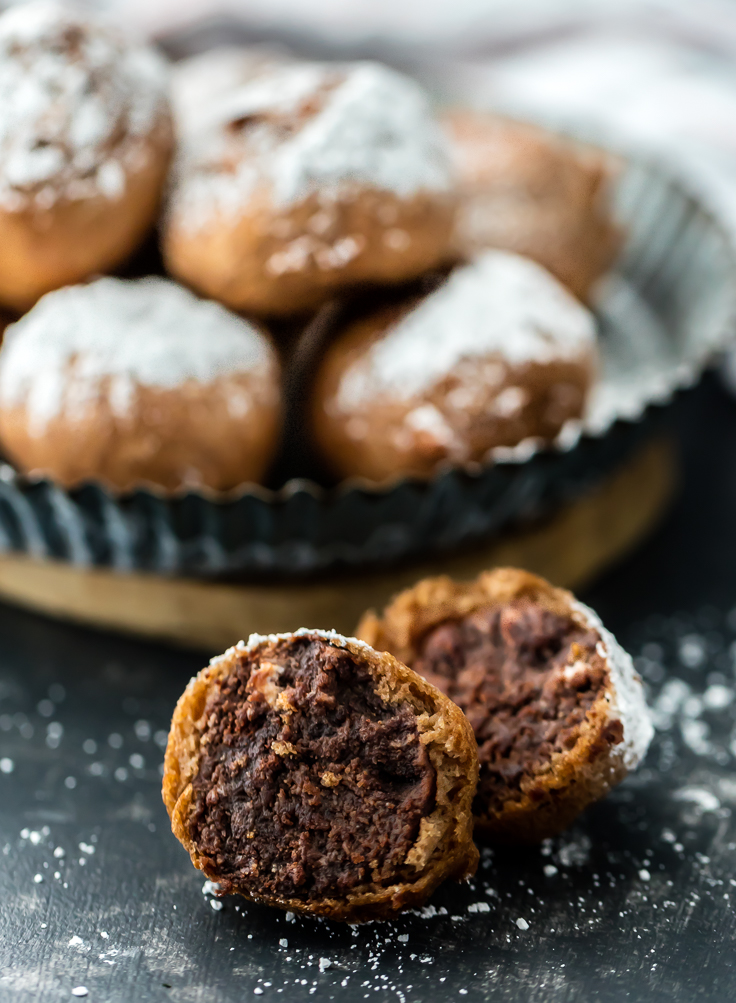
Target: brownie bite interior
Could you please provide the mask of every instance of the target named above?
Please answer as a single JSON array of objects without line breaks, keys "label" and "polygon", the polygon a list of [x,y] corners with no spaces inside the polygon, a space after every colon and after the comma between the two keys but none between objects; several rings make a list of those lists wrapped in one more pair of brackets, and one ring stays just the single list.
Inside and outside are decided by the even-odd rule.
[{"label": "brownie bite interior", "polygon": [[380,615],[368,610],[358,626],[357,635],[377,649],[393,653],[453,700],[467,716],[478,745],[480,776],[473,806],[476,834],[502,844],[536,843],[565,829],[589,804],[601,798],[642,761],[653,733],[641,682],[629,657],[594,613],[571,594],[522,569],[496,568],[469,582],[457,582],[445,576],[424,579],[395,597]]},{"label": "brownie bite interior", "polygon": [[[481,607],[461,619],[447,621],[431,629],[419,644],[414,669],[458,704],[468,716],[479,746],[480,778],[473,811],[478,815],[501,811],[510,798],[521,800],[522,789],[534,797],[533,779],[548,772],[554,755],[574,749],[589,711],[609,683],[605,659],[595,650],[600,639],[597,632],[524,596],[507,604]],[[624,738],[620,719],[608,722],[603,738],[615,744]]]},{"label": "brownie bite interior", "polygon": [[436,776],[409,705],[390,706],[376,695],[371,675],[346,649],[336,649],[319,638],[302,637],[273,644],[267,656],[243,656],[234,672],[223,680],[207,703],[199,771],[194,781],[194,810],[190,817],[190,835],[208,868],[216,873],[223,892],[245,888],[255,893],[308,901],[330,893],[343,895],[368,882],[383,884],[393,881],[418,833],[421,819],[434,809]]},{"label": "brownie bite interior", "polygon": [[388,653],[379,654],[365,644],[328,632],[302,630],[294,634],[254,636],[220,656],[189,685],[175,711],[166,754],[163,792],[174,830],[197,866],[226,893],[234,892],[281,907],[343,919],[378,918],[422,901],[446,876],[463,877],[474,870],[478,854],[472,842],[472,799],[477,778],[477,750],[469,724],[455,704]]}]

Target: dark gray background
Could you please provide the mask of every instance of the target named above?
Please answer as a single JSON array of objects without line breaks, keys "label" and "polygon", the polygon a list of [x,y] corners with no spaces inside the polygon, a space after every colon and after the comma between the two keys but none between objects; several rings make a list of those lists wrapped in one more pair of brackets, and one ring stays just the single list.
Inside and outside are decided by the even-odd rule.
[{"label": "dark gray background", "polygon": [[72,628],[0,605],[0,1000],[71,1000],[74,987],[86,987],[89,1001],[391,1000],[403,1001],[464,1000],[552,1001],[727,1000],[736,997],[733,951],[736,892],[736,743],[733,663],[736,595],[736,406],[712,377],[681,401],[676,415],[686,474],[683,490],[661,528],[642,548],[583,594],[637,658],[658,711],[659,731],[645,766],[565,835],[537,851],[485,853],[475,882],[441,888],[427,909],[389,923],[350,927],[304,920],[228,898],[220,905],[203,893],[203,881],[171,834],[159,794],[161,750],[173,705],[189,677],[204,664],[204,657]]}]

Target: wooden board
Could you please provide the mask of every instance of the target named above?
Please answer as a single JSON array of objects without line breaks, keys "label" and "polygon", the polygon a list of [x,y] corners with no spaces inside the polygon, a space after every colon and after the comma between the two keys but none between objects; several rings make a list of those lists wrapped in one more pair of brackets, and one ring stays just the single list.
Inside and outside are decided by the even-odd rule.
[{"label": "wooden board", "polygon": [[647,443],[626,464],[598,486],[538,526],[509,534],[459,555],[381,573],[344,576],[337,579],[296,585],[228,584],[75,567],[59,562],[42,562],[18,555],[0,556],[0,596],[35,610],[97,627],[127,632],[218,652],[252,632],[268,633],[295,629],[300,626],[333,628],[350,635],[365,608],[381,608],[393,594],[426,575],[444,573],[460,579],[470,579],[486,568],[507,565],[520,566],[540,574],[559,585],[578,587],[633,547],[653,527],[671,498],[676,480],[675,450],[669,440],[660,439]]}]

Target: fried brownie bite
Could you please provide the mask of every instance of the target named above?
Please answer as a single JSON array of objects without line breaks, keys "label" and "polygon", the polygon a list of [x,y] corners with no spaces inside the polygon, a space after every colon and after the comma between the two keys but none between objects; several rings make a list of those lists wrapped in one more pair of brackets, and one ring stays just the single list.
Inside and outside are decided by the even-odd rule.
[{"label": "fried brownie bite", "polygon": [[302,630],[287,634],[250,637],[211,662],[189,685],[175,709],[166,753],[163,794],[174,832],[198,868],[219,885],[221,894],[240,893],[249,899],[295,911],[348,921],[382,918],[424,901],[445,877],[461,878],[474,873],[478,855],[472,840],[471,804],[477,779],[477,754],[471,728],[459,709],[441,693],[394,658],[332,632]]},{"label": "fried brownie bite", "polygon": [[212,101],[210,111],[182,133],[163,235],[163,251],[167,269],[180,280],[235,309],[258,315],[286,317],[310,312],[345,288],[360,283],[395,284],[411,279],[444,262],[450,252],[455,200],[447,145],[420,85],[383,65],[369,62],[341,63],[288,62],[266,67],[263,72]]},{"label": "fried brownie bite", "polygon": [[445,466],[492,462],[501,451],[527,441],[540,445],[552,443],[567,421],[581,419],[597,367],[596,321],[591,312],[540,265],[515,253],[488,250],[453,270],[427,293],[411,295],[390,305],[371,308],[346,323],[334,337],[318,369],[312,390],[311,417],[316,443],[325,462],[340,477],[357,476],[378,483],[403,476],[429,477]]},{"label": "fried brownie bite", "polygon": [[35,0],[12,7],[0,15],[0,246],[0,304],[17,311],[27,310],[43,293],[115,268],[129,257],[154,225],[173,147],[173,131],[168,96],[168,68],[165,60],[151,47],[134,43],[106,20],[55,0]]},{"label": "fried brownie bite", "polygon": [[276,452],[281,410],[280,366],[269,336],[258,326],[168,280],[151,276],[131,281],[109,277],[48,293],[22,318],[7,329],[0,351],[0,440],[8,456],[25,474],[48,476],[69,488],[92,479],[122,492],[147,484],[170,492],[192,487],[225,491],[262,478]]},{"label": "fried brownie bite", "polygon": [[356,633],[378,649],[392,652],[457,703],[467,715],[477,739],[481,774],[473,808],[478,834],[501,843],[536,843],[565,829],[588,804],[602,797],[642,761],[653,733],[641,682],[630,659],[594,613],[568,593],[525,571],[507,568],[486,572],[473,583],[457,583],[446,577],[423,580],[394,599],[380,618],[371,612],[365,615]]},{"label": "fried brownie bite", "polygon": [[457,252],[464,256],[488,247],[511,250],[529,257],[545,267],[582,300],[587,300],[597,280],[610,268],[622,244],[622,232],[613,214],[612,188],[620,166],[616,158],[604,151],[556,134],[538,126],[497,115],[462,109],[446,110],[441,120],[452,148],[460,195],[455,234]]}]

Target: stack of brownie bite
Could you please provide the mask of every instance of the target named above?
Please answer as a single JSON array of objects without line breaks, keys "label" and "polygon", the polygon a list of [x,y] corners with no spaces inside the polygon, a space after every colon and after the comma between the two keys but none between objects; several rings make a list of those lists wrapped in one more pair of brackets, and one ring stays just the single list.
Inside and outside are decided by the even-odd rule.
[{"label": "stack of brownie bite", "polygon": [[[438,112],[416,81],[375,62],[318,63],[259,48],[217,50],[171,66],[152,48],[132,42],[117,28],[52,0],[34,0],[0,15],[0,91],[10,112],[0,126],[0,308],[11,320],[0,355],[0,443],[19,470],[70,486],[97,479],[115,492],[149,484],[164,492],[199,487],[220,491],[267,480],[277,458],[285,413],[284,372],[291,346],[284,337],[335,298],[361,304],[339,316],[297,395],[305,402],[299,421],[324,468],[335,479],[354,476],[379,484],[407,475],[429,477],[447,466],[486,463],[521,444],[551,444],[569,422],[581,419],[596,372],[596,323],[584,301],[614,256],[620,239],[607,202],[614,165],[606,155],[517,122],[460,110]],[[119,269],[157,226],[163,263],[157,275],[123,279]]]}]

